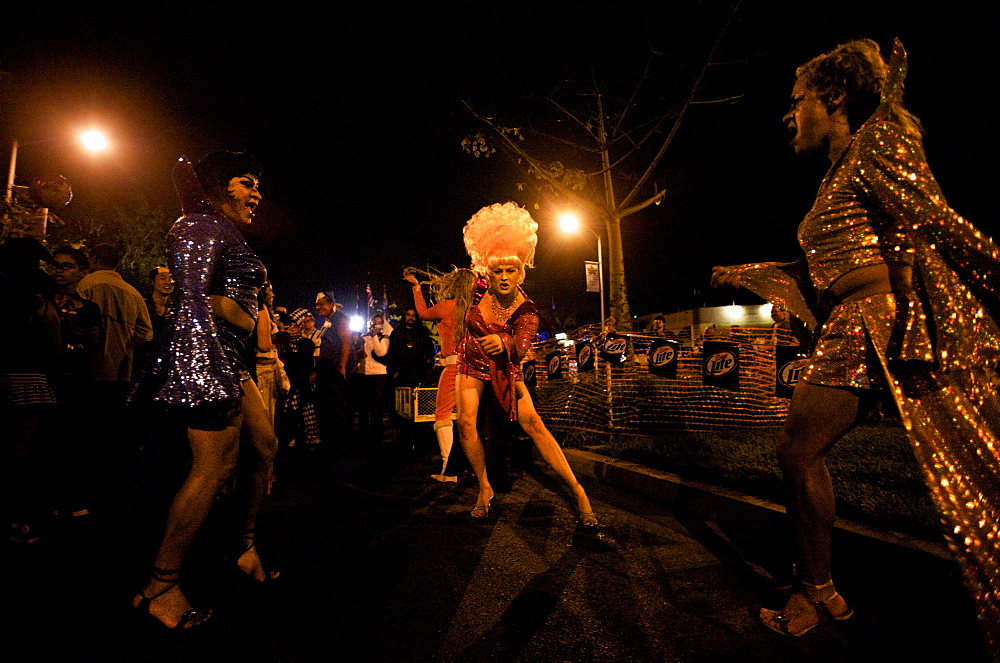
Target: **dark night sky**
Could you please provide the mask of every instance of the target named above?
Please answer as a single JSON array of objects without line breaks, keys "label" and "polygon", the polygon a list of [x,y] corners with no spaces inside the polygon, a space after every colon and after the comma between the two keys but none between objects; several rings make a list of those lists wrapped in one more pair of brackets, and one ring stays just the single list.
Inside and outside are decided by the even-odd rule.
[{"label": "dark night sky", "polygon": [[[116,151],[96,161],[57,141],[23,147],[17,173],[60,171],[72,181],[77,198],[64,214],[83,213],[100,202],[138,195],[172,206],[169,169],[179,154],[197,157],[214,148],[253,151],[264,164],[263,204],[249,238],[268,264],[281,301],[292,306],[306,304],[319,287],[333,287],[350,306],[356,285],[388,286],[405,297],[398,278],[404,264],[465,265],[461,225],[479,206],[507,199],[529,202],[515,187],[519,173],[505,160],[476,161],[459,149],[460,140],[478,127],[457,100],[514,111],[525,94],[543,95],[554,83],[594,70],[616,83],[631,81],[653,42],[663,54],[657,72],[664,84],[684,87],[720,27],[727,4],[717,1],[592,3],[493,3],[481,9],[459,2],[374,3],[351,18],[326,3],[286,3],[258,11],[236,4],[220,10],[166,8],[108,15],[53,9],[17,10],[0,25],[0,70],[14,74],[0,112],[22,141],[54,137],[90,122],[108,129]],[[984,83],[996,14],[964,9],[913,10],[914,4],[848,0],[820,3],[744,0],[717,59],[732,63],[713,72],[709,93],[744,95],[734,103],[693,108],[661,166],[658,182],[670,191],[666,201],[634,218],[623,233],[631,304],[636,315],[731,301],[732,295],[706,291],[710,265],[795,257],[794,227],[810,204],[826,163],[797,160],[790,152],[782,123],[795,65],[843,40],[868,35],[884,45],[899,35],[910,53],[909,104],[926,123],[928,157],[952,206],[990,235],[997,234],[985,160],[998,149],[997,127]],[[528,276],[527,289],[541,303],[579,309],[581,321],[596,317],[597,296],[583,294],[582,261],[593,257],[592,242],[570,241],[550,230],[544,210],[536,270]]]}]

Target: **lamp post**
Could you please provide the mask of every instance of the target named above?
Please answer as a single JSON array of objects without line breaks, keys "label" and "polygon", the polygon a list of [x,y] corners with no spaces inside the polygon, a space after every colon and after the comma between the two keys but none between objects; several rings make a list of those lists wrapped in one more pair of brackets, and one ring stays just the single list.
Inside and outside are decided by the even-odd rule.
[{"label": "lamp post", "polygon": [[583,227],[594,235],[597,241],[598,273],[601,319],[601,332],[603,333],[605,325],[605,307],[604,296],[603,273],[602,240],[600,235],[588,226],[583,226],[576,215],[569,213],[560,216],[560,226],[563,232],[573,234]]},{"label": "lamp post", "polygon": [[[92,152],[98,152],[109,148],[109,143],[103,133],[98,130],[93,129],[82,133],[79,137],[85,149]],[[15,137],[12,141],[7,180],[5,192],[5,202],[9,204],[12,200],[16,170],[17,157],[20,144]],[[28,143],[24,143],[24,145],[33,145],[42,143],[51,142],[59,139],[46,139],[48,140],[33,141]]]}]

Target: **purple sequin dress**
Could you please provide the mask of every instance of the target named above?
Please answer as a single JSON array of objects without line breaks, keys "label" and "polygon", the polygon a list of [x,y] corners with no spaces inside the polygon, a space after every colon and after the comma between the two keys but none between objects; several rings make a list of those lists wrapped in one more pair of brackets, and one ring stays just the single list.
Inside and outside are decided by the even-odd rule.
[{"label": "purple sequin dress", "polygon": [[164,332],[161,343],[143,379],[142,392],[151,392],[151,399],[171,404],[191,406],[237,399],[242,396],[241,381],[250,377],[242,358],[246,342],[251,334],[213,315],[209,297],[214,294],[228,297],[256,321],[258,310],[258,294],[266,278],[266,270],[238,230],[226,218],[213,212],[201,193],[188,161],[182,159],[175,173],[175,182],[186,213],[174,223],[167,237],[168,268],[176,284],[174,296],[174,315]]}]

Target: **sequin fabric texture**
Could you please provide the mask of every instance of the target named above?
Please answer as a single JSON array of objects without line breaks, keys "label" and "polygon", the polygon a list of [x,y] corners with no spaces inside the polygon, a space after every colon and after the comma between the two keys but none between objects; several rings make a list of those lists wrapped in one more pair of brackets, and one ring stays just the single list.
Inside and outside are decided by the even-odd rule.
[{"label": "sequin fabric texture", "polygon": [[[805,374],[809,382],[867,387],[870,373],[879,368],[894,397],[934,501],[941,512],[947,538],[975,600],[983,628],[994,650],[1000,646],[1000,407],[997,396],[1000,355],[1000,252],[995,244],[949,208],[927,165],[919,138],[888,122],[874,119],[865,124],[823,182],[815,205],[799,231],[814,286],[820,292],[849,270],[901,256],[914,267],[913,291],[841,304],[833,309],[819,336],[817,350],[848,358]],[[793,311],[809,304],[810,294],[794,293],[798,283],[784,265],[762,264],[739,266],[747,288]],[[820,364],[816,353],[810,362]]]},{"label": "sequin fabric texture", "polygon": [[[490,382],[496,397],[511,421],[517,420],[514,382],[521,379],[521,364],[537,334],[539,319],[538,309],[521,289],[525,299],[503,325],[486,323],[478,306],[479,302],[486,291],[485,279],[481,279],[466,317],[466,334],[457,348],[459,373]],[[474,339],[496,333],[503,339],[507,352],[490,357]]]},{"label": "sequin fabric texture", "polygon": [[240,383],[242,363],[239,358],[242,350],[234,333],[220,333],[219,324],[212,312],[209,295],[220,295],[230,298],[255,320],[258,312],[257,296],[266,276],[264,266],[246,243],[242,235],[228,220],[213,214],[186,214],[175,222],[167,237],[169,269],[175,281],[175,315],[167,329],[150,378],[159,375],[162,383],[153,399],[168,403],[192,406],[239,398],[242,394]]}]

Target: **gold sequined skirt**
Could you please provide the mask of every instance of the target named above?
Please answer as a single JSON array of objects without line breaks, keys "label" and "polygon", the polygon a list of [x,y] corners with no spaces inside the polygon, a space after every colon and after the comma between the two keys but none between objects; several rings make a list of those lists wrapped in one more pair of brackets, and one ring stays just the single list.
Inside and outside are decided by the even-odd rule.
[{"label": "gold sequined skirt", "polygon": [[854,301],[842,302],[834,307],[822,328],[813,354],[800,379],[817,385],[879,390],[888,390],[888,384],[880,357],[885,357],[897,319],[896,299],[892,293],[884,293]]}]

